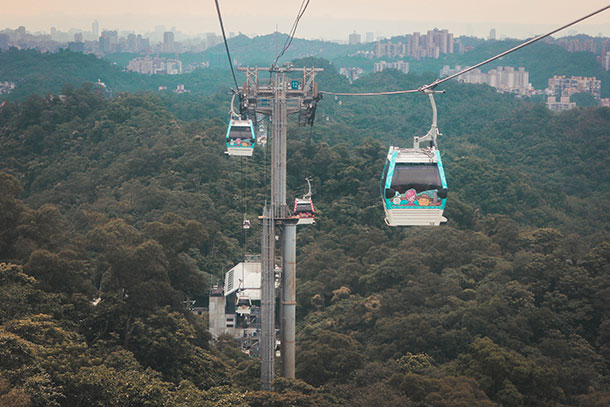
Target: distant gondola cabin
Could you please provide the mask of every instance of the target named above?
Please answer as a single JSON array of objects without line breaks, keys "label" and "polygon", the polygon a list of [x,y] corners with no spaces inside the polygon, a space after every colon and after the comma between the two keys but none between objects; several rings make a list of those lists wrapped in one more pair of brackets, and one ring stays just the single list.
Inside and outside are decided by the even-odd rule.
[{"label": "distant gondola cabin", "polygon": [[226,135],[227,154],[238,156],[252,156],[256,141],[253,125],[251,120],[247,120],[231,119],[229,125]]},{"label": "distant gondola cabin", "polygon": [[439,151],[433,147],[423,149],[390,147],[387,157],[381,183],[382,199],[386,216],[385,221],[390,226],[437,226],[447,221],[443,214],[447,197],[447,184]]},{"label": "distant gondola cabin", "polygon": [[301,225],[304,224],[311,224],[315,223],[315,210],[313,204],[312,198],[304,198],[300,199],[295,199],[294,211],[294,215],[298,217],[299,219],[297,224]]}]

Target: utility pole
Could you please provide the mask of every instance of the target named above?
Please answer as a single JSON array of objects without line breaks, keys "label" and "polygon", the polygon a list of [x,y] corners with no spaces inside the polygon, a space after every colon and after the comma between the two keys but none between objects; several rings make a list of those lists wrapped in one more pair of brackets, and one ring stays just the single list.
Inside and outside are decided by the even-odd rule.
[{"label": "utility pole", "polygon": [[[298,125],[313,124],[316,105],[320,98],[315,81],[315,74],[323,70],[319,68],[293,68],[290,64],[283,67],[273,66],[269,68],[247,67],[237,69],[246,73],[246,81],[240,90],[241,114],[255,118],[257,113],[270,116],[271,126],[271,206],[264,209],[262,220],[261,259],[262,265],[261,326],[260,352],[261,356],[261,389],[272,390],[274,374],[275,332],[275,254],[276,246],[275,231],[276,225],[283,234],[280,240],[282,259],[282,281],[280,318],[281,324],[281,374],[286,377],[295,378],[296,272],[296,226],[299,219],[293,215],[286,202],[286,142],[287,115],[299,113]],[[259,72],[269,72],[272,78],[259,78]]]}]

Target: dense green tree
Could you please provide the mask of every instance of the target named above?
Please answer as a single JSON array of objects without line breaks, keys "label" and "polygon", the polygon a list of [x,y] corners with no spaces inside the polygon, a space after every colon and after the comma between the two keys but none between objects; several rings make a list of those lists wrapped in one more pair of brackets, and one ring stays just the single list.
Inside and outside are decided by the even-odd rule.
[{"label": "dense green tree", "polygon": [[329,381],[342,382],[348,380],[351,373],[362,366],[363,361],[356,341],[348,336],[336,332],[328,331],[322,331],[310,339],[306,339],[302,341],[299,348],[297,364],[297,376],[303,379],[313,385],[319,386]]},{"label": "dense green tree", "polygon": [[[0,400],[11,393],[20,404],[73,406],[106,405],[238,406],[255,405],[397,405],[414,406],[605,405],[610,347],[610,259],[607,155],[610,117],[608,109],[577,109],[557,115],[534,103],[495,93],[490,87],[447,82],[448,93],[438,97],[443,158],[451,192],[446,213],[450,224],[440,228],[386,228],[379,197],[379,180],[388,144],[407,146],[429,127],[430,109],[425,98],[362,99],[325,97],[318,106],[318,120],[311,130],[288,125],[288,198],[306,193],[305,176],[312,176],[317,225],[299,229],[297,312],[297,381],[278,379],[273,393],[259,391],[259,361],[245,354],[225,336],[210,343],[204,319],[185,310],[185,300],[205,307],[208,284],[249,253],[260,250],[259,232],[242,230],[243,216],[256,220],[268,195],[269,151],[259,147],[248,160],[223,155],[227,96],[120,94],[106,100],[93,86],[64,86],[61,97],[52,94],[2,106],[0,113],[0,360],[6,385],[0,385]],[[434,79],[434,75],[375,74],[349,85],[329,63],[307,59],[298,63],[327,67],[319,86],[358,90],[408,88]]]}]

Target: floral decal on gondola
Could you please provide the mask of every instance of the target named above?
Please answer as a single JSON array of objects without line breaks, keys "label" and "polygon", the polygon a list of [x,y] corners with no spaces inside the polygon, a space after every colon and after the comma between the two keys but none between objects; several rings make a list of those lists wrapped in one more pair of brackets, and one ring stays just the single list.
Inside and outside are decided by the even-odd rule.
[{"label": "floral decal on gondola", "polygon": [[437,198],[435,203],[435,197],[436,191],[426,191],[419,193],[416,192],[415,189],[409,189],[403,194],[398,194],[391,200],[394,205],[401,206],[442,206],[442,199]]}]

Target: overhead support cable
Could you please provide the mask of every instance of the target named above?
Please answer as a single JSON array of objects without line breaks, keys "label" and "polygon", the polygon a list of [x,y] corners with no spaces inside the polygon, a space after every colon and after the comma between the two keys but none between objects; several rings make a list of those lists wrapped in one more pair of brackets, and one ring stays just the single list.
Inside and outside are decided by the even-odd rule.
[{"label": "overhead support cable", "polygon": [[218,15],[220,25],[222,34],[227,55],[233,78],[235,85],[235,90],[237,91],[239,87],[238,83],[237,82],[235,73],[232,60],[230,53],[226,36],[223,22],[220,9],[218,0],[215,0],[215,3]]},{"label": "overhead support cable", "polygon": [[390,91],[382,92],[378,92],[356,93],[332,92],[326,91],[319,91],[319,93],[323,94],[339,96],[371,96],[392,95],[414,93],[420,92],[420,89],[412,89],[408,90]]},{"label": "overhead support cable", "polygon": [[379,92],[353,93],[333,92],[325,91],[320,91],[321,94],[340,96],[376,96],[402,94],[421,92],[434,89],[437,86],[442,83],[457,77],[500,58],[552,35],[560,31],[610,9],[610,4],[598,10],[578,19],[547,33],[534,38],[483,61],[471,67],[466,68],[445,78],[438,79],[431,83],[416,89],[393,91]]},{"label": "overhead support cable", "polygon": [[311,0],[302,0],[302,2],[294,22],[292,27],[282,49],[278,54],[273,64],[275,66],[278,62],[280,58],[281,58],[291,45],[297,30],[298,24],[300,20],[304,14]]}]

